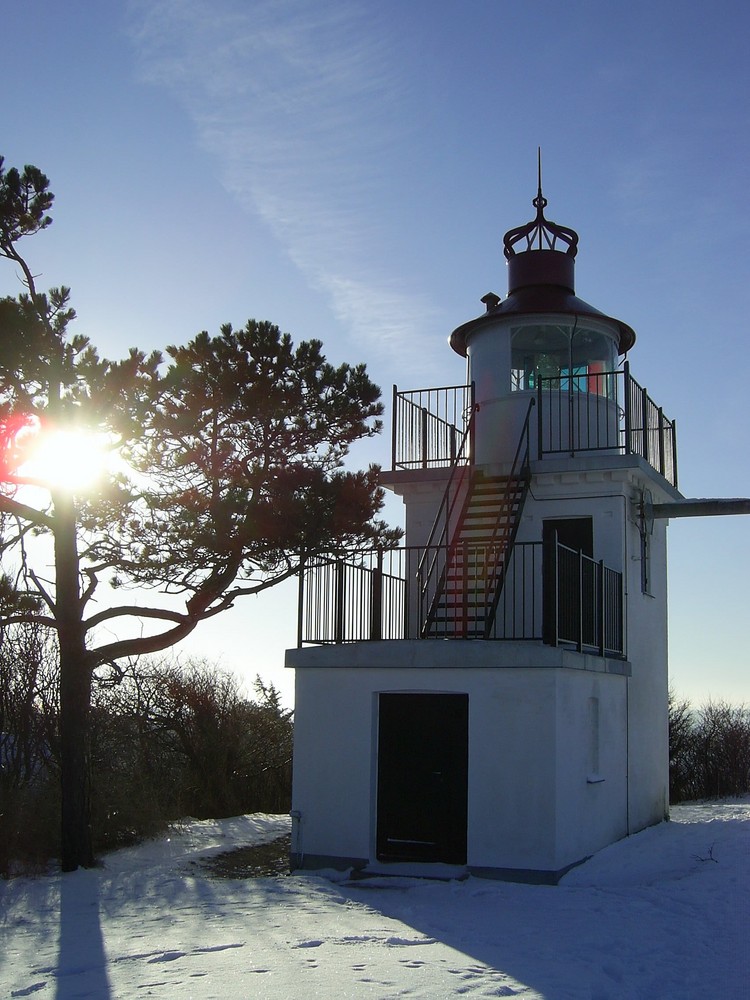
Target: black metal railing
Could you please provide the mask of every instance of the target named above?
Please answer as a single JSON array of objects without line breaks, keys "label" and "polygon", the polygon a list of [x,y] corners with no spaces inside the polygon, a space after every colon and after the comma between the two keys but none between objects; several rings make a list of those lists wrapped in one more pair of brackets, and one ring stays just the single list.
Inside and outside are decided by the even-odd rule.
[{"label": "black metal railing", "polygon": [[544,554],[544,641],[551,645],[572,645],[579,651],[590,651],[602,656],[610,655],[623,656],[625,651],[622,574],[604,565],[603,561],[596,561],[579,550],[572,549],[558,542],[553,542]]},{"label": "black metal railing", "polygon": [[625,398],[625,411],[623,415],[625,439],[624,446],[626,453],[640,455],[669,482],[677,487],[677,460],[676,427],[675,421],[666,418],[661,407],[657,406],[650,398],[646,389],[641,387],[630,374],[628,361],[624,363],[624,376],[628,389]]},{"label": "black metal railing", "polygon": [[669,420],[632,376],[626,360],[622,370],[592,373],[569,373],[539,378],[537,391],[538,413],[537,417],[538,459],[557,454],[575,455],[592,452],[604,452],[639,455],[672,485],[677,487],[676,426],[674,421]]},{"label": "black metal railing", "polygon": [[370,549],[334,556],[321,555],[307,560],[303,565],[300,577],[298,626],[298,645],[305,643],[336,643],[366,640],[406,638],[410,634],[408,582],[414,574],[412,562],[416,565],[418,550],[402,547],[393,549]]},{"label": "black metal railing", "polygon": [[[536,448],[538,459],[557,454],[575,455],[596,452],[640,456],[672,485],[677,486],[676,422],[668,418],[633,377],[627,360],[620,371],[573,372],[537,379]],[[405,391],[393,390],[392,469],[445,468],[453,466],[475,406],[474,384]],[[461,458],[462,464],[470,464],[475,453],[472,434]]]},{"label": "black metal railing", "polygon": [[[504,582],[488,640],[534,640],[610,656],[625,656],[622,574],[556,542],[545,552],[542,542],[516,542],[503,566]],[[307,561],[300,576],[299,623],[298,645],[352,642],[379,639],[420,639],[425,636],[419,606],[419,585],[416,568],[425,552],[420,548],[401,547],[396,549],[359,551],[338,557],[320,556]],[[466,574],[461,602],[456,606],[455,627],[450,637],[459,638],[465,635],[464,621],[474,610],[477,579],[470,567],[482,565],[488,559],[487,546],[467,546]]]},{"label": "black metal railing", "polygon": [[[438,468],[451,466],[455,462],[459,447],[474,408],[474,385],[463,385],[401,391],[394,384],[392,414],[392,469]],[[469,462],[474,448],[465,449],[464,462]]]}]

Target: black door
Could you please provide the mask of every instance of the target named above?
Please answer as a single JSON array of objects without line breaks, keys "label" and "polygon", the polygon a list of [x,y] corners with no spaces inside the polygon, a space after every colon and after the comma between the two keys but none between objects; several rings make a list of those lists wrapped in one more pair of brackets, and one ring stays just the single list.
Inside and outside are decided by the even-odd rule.
[{"label": "black door", "polygon": [[548,519],[543,520],[543,541],[545,545],[551,544],[556,537],[559,543],[571,549],[582,552],[587,556],[593,559],[593,519],[589,517],[572,517],[574,518]]},{"label": "black door", "polygon": [[467,836],[468,738],[468,694],[381,694],[379,700],[378,783],[377,800],[377,859],[383,861],[409,861],[466,864]]},{"label": "black door", "polygon": [[[543,640],[555,646],[559,641],[590,645],[597,645],[593,610],[594,606],[593,521],[589,516],[576,518],[548,519],[543,520]],[[583,560],[581,555],[589,558]],[[557,543],[564,548],[559,549]]]}]

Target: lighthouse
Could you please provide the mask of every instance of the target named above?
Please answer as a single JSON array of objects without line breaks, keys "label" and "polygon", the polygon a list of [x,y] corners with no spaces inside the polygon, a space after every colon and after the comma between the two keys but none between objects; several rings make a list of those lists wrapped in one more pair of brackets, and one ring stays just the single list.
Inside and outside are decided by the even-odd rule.
[{"label": "lighthouse", "polygon": [[549,883],[609,843],[663,820],[668,815],[667,514],[678,507],[676,425],[635,379],[628,358],[637,338],[631,326],[578,298],[575,287],[576,231],[547,219],[540,177],[531,222],[506,231],[507,295],[484,294],[481,313],[451,332],[449,347],[467,361],[465,383],[413,390],[393,389],[391,463],[381,482],[405,503],[405,539],[398,549],[337,554],[308,561],[300,580],[298,648],[286,652],[296,686],[292,865],[299,869],[351,869],[353,874],[455,874]]}]

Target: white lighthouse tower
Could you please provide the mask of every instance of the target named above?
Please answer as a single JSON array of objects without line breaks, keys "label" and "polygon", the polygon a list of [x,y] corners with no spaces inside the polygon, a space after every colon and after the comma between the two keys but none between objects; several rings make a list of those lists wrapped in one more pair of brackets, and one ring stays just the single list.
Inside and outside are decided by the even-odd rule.
[{"label": "white lighthouse tower", "polygon": [[381,480],[405,501],[405,546],[389,551],[359,552],[311,561],[301,581],[299,648],[288,651],[286,663],[296,671],[296,702],[292,860],[295,868],[351,868],[357,872],[470,873],[491,877],[550,882],[605,845],[665,818],[668,812],[666,519],[643,516],[682,499],[677,489],[675,426],[632,377],[625,356],[636,340],[632,328],[576,297],[574,275],[578,238],[574,231],[546,220],[540,181],[534,220],[505,234],[508,296],[484,295],[484,313],[453,331],[449,345],[468,362],[466,385],[393,392],[392,467]]}]

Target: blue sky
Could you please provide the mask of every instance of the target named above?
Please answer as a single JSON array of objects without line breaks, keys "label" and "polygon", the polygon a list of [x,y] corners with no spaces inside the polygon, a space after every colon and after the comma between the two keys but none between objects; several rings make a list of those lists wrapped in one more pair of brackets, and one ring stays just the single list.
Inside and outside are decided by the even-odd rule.
[{"label": "blue sky", "polygon": [[[230,320],[271,319],[298,339],[319,337],[332,361],[366,362],[388,401],[392,382],[403,388],[463,382],[464,364],[446,345],[451,329],[481,312],[485,291],[507,292],[501,235],[532,218],[537,146],[542,146],[548,217],[578,230],[577,294],[634,327],[639,338],[630,356],[633,374],[678,425],[680,485],[687,496],[750,496],[747,350],[749,95],[750,8],[738,0],[716,4],[527,0],[431,0],[145,0],[104,4],[25,1],[3,8],[4,95],[0,112],[0,150],[9,166],[32,162],[49,174],[56,197],[54,226],[26,248],[41,285],[70,284],[81,329],[110,357],[121,356],[130,345],[158,349]],[[746,634],[750,517],[675,520],[670,527],[670,667],[676,690],[696,702],[721,697],[750,702],[750,673]],[[294,643],[294,595],[286,592],[252,599],[192,639],[187,648],[251,677],[260,672],[291,697],[291,678],[282,671],[283,648]],[[389,463],[388,434],[356,452],[357,461]],[[0,268],[0,295],[18,291],[13,273]]]}]

